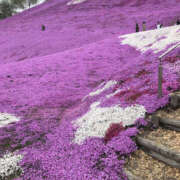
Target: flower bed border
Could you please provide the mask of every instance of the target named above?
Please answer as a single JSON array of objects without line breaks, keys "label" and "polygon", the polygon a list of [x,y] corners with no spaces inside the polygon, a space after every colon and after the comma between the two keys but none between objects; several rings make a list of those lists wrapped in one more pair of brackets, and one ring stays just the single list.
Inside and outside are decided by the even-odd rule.
[{"label": "flower bed border", "polygon": [[162,128],[172,130],[178,132],[180,132],[180,128],[176,127],[170,125],[162,124]]},{"label": "flower bed border", "polygon": [[141,178],[136,176],[129,171],[130,170],[124,169],[125,172],[128,178],[128,180],[144,180]]},{"label": "flower bed border", "polygon": [[162,145],[159,145],[153,141],[150,140],[142,137],[138,135],[137,135],[136,139],[136,143],[140,146],[141,146],[143,150],[145,150],[148,154],[157,159],[164,162],[169,165],[178,168],[180,168],[180,152],[177,152],[166,147]]},{"label": "flower bed border", "polygon": [[178,90],[177,92],[171,93],[170,96],[170,103],[171,107],[176,108],[180,107],[180,93]]},{"label": "flower bed border", "polygon": [[171,129],[176,131],[180,131],[180,120],[177,120],[165,117],[161,117],[155,114],[153,116],[152,114],[151,120],[152,120],[154,125],[157,127],[159,127],[159,122],[162,126],[171,128]]}]

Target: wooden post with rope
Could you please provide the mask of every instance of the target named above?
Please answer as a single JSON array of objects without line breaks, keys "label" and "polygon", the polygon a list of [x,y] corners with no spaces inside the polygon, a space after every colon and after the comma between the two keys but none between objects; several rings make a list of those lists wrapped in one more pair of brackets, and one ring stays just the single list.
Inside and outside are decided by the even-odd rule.
[{"label": "wooden post with rope", "polygon": [[162,84],[163,74],[162,59],[163,57],[176,48],[180,46],[180,43],[179,43],[174,46],[170,48],[164,53],[160,56],[159,57],[158,73],[158,98],[161,98],[163,96],[162,91]]}]

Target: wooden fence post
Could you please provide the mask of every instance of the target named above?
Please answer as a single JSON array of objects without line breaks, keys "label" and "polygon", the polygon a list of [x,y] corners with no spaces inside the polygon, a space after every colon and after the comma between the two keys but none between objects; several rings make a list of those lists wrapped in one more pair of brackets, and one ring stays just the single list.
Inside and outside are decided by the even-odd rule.
[{"label": "wooden fence post", "polygon": [[179,43],[174,46],[170,48],[164,53],[160,56],[159,57],[158,75],[158,98],[161,98],[162,96],[162,80],[163,76],[162,78],[163,74],[162,59],[163,57],[176,48],[180,46],[180,43]]},{"label": "wooden fence post", "polygon": [[159,61],[158,72],[158,98],[161,98],[162,96],[162,77],[163,75],[162,72],[163,74],[162,69],[163,71],[162,66],[162,61],[160,57]]}]

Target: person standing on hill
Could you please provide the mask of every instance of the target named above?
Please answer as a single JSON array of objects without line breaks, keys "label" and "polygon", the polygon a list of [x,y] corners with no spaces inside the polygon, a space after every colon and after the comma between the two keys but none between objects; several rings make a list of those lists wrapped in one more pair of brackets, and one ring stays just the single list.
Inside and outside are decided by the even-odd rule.
[{"label": "person standing on hill", "polygon": [[157,23],[157,27],[156,25],[157,29],[159,29],[161,28],[161,25],[159,21]]},{"label": "person standing on hill", "polygon": [[157,24],[156,28],[157,26],[157,30],[158,29],[162,28],[163,24],[161,24],[158,20]]},{"label": "person standing on hill", "polygon": [[180,25],[180,20],[178,19],[177,18],[176,25]]},{"label": "person standing on hill", "polygon": [[136,32],[139,32],[139,26],[137,22],[136,25]]},{"label": "person standing on hill", "polygon": [[30,9],[31,4],[30,0],[26,0],[26,2]]},{"label": "person standing on hill", "polygon": [[143,31],[146,31],[146,23],[147,22],[143,21],[142,26]]},{"label": "person standing on hill", "polygon": [[41,30],[44,31],[45,31],[45,25],[41,25]]}]

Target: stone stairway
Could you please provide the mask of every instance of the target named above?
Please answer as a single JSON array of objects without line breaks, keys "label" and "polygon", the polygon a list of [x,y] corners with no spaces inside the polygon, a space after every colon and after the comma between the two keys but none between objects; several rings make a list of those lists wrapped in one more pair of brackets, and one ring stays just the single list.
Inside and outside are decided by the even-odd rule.
[{"label": "stone stairway", "polygon": [[139,149],[135,152],[127,159],[125,167],[125,171],[127,175],[129,180],[145,180],[143,179],[150,180],[180,180],[180,91],[178,91],[170,94],[170,99],[169,104],[165,107],[156,111],[155,113],[147,115],[146,119],[148,122],[148,126],[142,129],[136,137],[135,139]]}]

